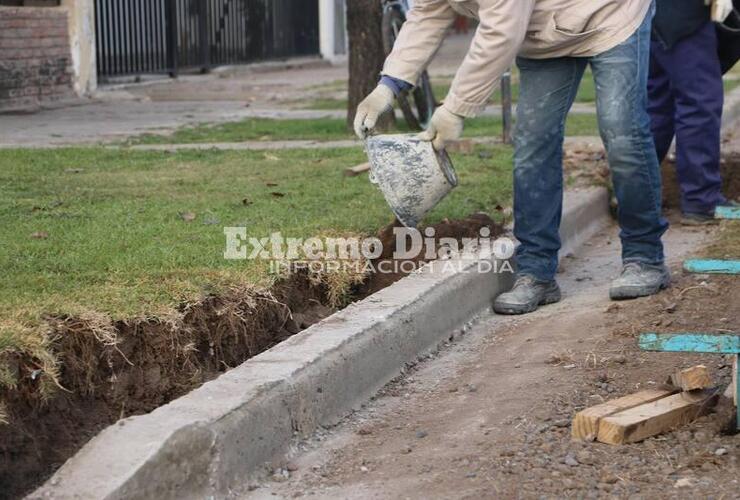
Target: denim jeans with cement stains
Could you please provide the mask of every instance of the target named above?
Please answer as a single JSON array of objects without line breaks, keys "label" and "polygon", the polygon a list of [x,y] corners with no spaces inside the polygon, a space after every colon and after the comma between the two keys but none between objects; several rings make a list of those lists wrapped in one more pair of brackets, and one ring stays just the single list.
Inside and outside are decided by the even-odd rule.
[{"label": "denim jeans with cement stains", "polygon": [[553,280],[556,273],[560,246],[559,227],[561,220],[563,189],[562,156],[565,124],[568,111],[573,103],[586,67],[590,66],[595,81],[597,114],[600,134],[606,148],[618,207],[623,262],[663,263],[664,257],[661,237],[668,225],[661,213],[661,182],[659,166],[647,111],[647,91],[652,11],[635,33],[623,43],[597,56],[577,58],[572,57],[541,59],[517,58],[520,74],[520,89],[515,136],[514,177],[514,233],[520,243],[516,254],[518,274],[527,274],[544,281]]}]

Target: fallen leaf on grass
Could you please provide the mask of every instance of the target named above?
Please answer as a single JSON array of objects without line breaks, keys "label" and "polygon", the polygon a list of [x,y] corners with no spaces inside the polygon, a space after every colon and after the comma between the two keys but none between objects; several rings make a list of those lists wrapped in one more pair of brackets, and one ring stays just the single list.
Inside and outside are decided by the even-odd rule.
[{"label": "fallen leaf on grass", "polygon": [[285,196],[285,193],[279,192],[271,192],[270,194],[275,197],[279,197],[280,198]]},{"label": "fallen leaf on grass", "polygon": [[47,239],[49,236],[48,232],[44,231],[38,231],[31,234],[31,238],[36,239]]},{"label": "fallen leaf on grass", "polygon": [[269,187],[274,187],[278,186],[278,183],[272,182],[266,182],[266,186]]},{"label": "fallen leaf on grass", "polygon": [[266,160],[273,161],[278,161],[280,158],[274,155],[268,153],[264,153],[264,157]]},{"label": "fallen leaf on grass", "polygon": [[183,221],[187,222],[191,222],[195,220],[196,218],[196,214],[192,212],[178,212],[178,215]]}]

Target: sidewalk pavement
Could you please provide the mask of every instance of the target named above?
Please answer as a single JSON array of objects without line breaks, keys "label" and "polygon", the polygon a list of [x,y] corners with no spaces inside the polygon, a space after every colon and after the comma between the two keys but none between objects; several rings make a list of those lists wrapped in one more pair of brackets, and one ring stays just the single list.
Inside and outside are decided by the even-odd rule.
[{"label": "sidewalk pavement", "polygon": [[[0,147],[53,147],[112,143],[143,133],[165,133],[183,126],[236,121],[252,117],[286,119],[345,118],[345,110],[322,110],[296,109],[312,99],[327,95],[341,96],[342,83],[347,77],[347,62],[333,65],[321,60],[305,58],[282,65],[268,64],[227,67],[218,69],[207,75],[184,75],[175,80],[167,78],[136,84],[104,87],[91,99],[69,102],[31,114],[0,114]],[[470,34],[450,36],[436,56],[429,70],[433,79],[450,79],[466,51],[471,39]],[[740,113],[740,87],[726,97],[725,123],[731,123]],[[595,108],[591,104],[575,103],[573,113],[595,113]],[[492,105],[483,113],[488,116],[501,116],[500,106]]]},{"label": "sidewalk pavement", "polygon": [[[160,133],[187,125],[235,121],[250,117],[291,118],[346,117],[345,111],[316,111],[291,109],[291,102],[315,98],[319,87],[330,87],[347,79],[347,62],[334,65],[315,59],[301,59],[281,66],[274,64],[266,65],[225,67],[204,75],[184,75],[176,79],[164,78],[137,84],[104,87],[91,99],[75,101],[72,105],[47,109],[31,114],[0,114],[0,147],[43,147],[103,143],[122,140],[130,136],[149,132]],[[450,78],[466,50],[472,34],[451,36],[437,55],[429,71],[435,77]]]}]

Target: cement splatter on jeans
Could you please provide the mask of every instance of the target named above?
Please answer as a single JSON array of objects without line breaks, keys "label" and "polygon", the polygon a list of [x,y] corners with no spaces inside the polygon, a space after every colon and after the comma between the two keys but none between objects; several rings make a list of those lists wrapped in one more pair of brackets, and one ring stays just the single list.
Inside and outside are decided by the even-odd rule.
[{"label": "cement splatter on jeans", "polygon": [[586,67],[590,65],[595,81],[599,130],[606,149],[616,196],[619,204],[618,214],[623,262],[638,261],[653,264],[662,263],[664,258],[661,237],[668,225],[661,213],[661,188],[660,171],[647,112],[647,82],[652,12],[628,40],[608,51],[591,58],[517,59],[520,75],[520,93],[515,134],[514,201],[515,235],[521,243],[517,250],[518,273],[531,275],[541,280],[553,280],[557,269],[557,256],[560,246],[559,228],[562,210],[563,180],[562,162],[564,133],[567,114],[574,100]]}]

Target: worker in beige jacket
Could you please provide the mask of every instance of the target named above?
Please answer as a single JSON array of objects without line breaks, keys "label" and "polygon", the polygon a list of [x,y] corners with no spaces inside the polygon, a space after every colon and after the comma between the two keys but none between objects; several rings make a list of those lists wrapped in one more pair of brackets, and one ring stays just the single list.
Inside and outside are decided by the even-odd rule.
[{"label": "worker in beige jacket", "polygon": [[621,231],[623,270],[610,288],[611,299],[625,299],[654,294],[668,285],[670,276],[665,266],[661,237],[668,226],[661,214],[661,189],[660,172],[646,108],[651,21],[654,13],[653,0],[417,0],[384,66],[379,86],[357,107],[355,131],[362,138],[373,129],[379,115],[392,109],[394,94],[412,86],[435,53],[458,12],[480,19],[474,38],[442,105],[435,111],[427,130],[420,135],[438,149],[461,136],[464,119],[482,112],[500,77],[515,60],[521,76],[514,144],[514,233],[520,243],[516,253],[517,277],[513,290],[496,298],[493,309],[502,314],[519,314],[533,311],[540,305],[560,301],[561,293],[555,280],[560,244],[559,232],[563,191],[562,150],[566,117],[574,100],[585,69],[590,66],[595,82],[599,129],[606,148],[619,209],[618,214]]}]

